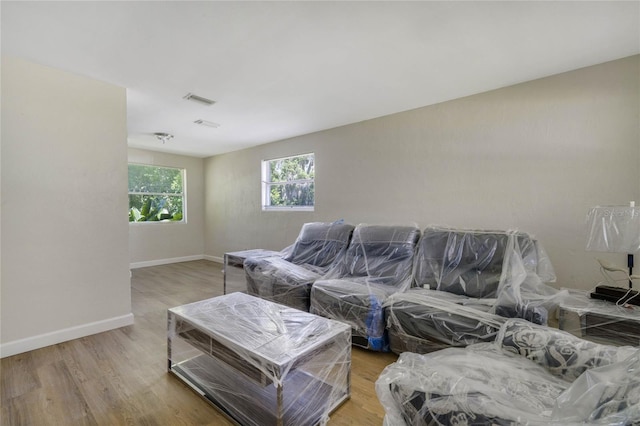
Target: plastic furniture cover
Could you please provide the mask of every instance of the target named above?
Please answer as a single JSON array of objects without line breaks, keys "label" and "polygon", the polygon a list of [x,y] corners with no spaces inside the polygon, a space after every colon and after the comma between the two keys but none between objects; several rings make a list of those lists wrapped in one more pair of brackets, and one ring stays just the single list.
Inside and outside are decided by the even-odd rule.
[{"label": "plastic furniture cover", "polygon": [[631,254],[640,251],[640,207],[630,206],[598,206],[591,209],[587,215],[587,236],[586,249],[592,251],[626,253]]},{"label": "plastic furniture cover", "polygon": [[168,309],[168,344],[169,368],[197,388],[199,392],[242,425],[304,425],[327,424],[329,412],[350,395],[351,334],[347,325],[242,293],[237,292]]},{"label": "plastic furniture cover", "polygon": [[555,277],[552,266],[546,253],[538,242],[528,234],[516,231],[468,230],[431,226],[425,229],[419,245],[415,268],[415,286],[434,289],[475,298],[495,298],[501,282],[505,259],[515,255],[525,271],[534,273],[546,281],[553,281]]},{"label": "plastic furniture cover", "polygon": [[247,258],[274,257],[282,257],[282,251],[277,251],[262,249],[249,249],[240,251],[226,252],[224,255],[224,294],[235,292],[247,292],[247,283],[246,274],[244,268],[244,262]]},{"label": "plastic furniture cover", "polygon": [[310,288],[314,281],[321,277],[340,256],[344,254],[355,226],[340,222],[328,223],[315,222],[304,224],[294,244],[284,249],[279,257],[248,257],[244,262],[247,284],[247,293],[305,311],[309,311],[309,300]]},{"label": "plastic furniture cover", "polygon": [[506,318],[517,317],[541,324],[546,324],[549,310],[554,310],[562,294],[545,283],[556,279],[548,257],[541,244],[526,233],[509,231],[466,230],[432,226],[425,229],[419,245],[414,264],[414,288],[404,293],[395,293],[385,303],[386,315],[392,351],[396,352],[411,351],[423,353],[449,346],[465,346],[474,343],[492,341]]},{"label": "plastic furniture cover", "polygon": [[327,317],[347,322],[351,325],[353,332],[353,344],[374,350],[383,351],[388,350],[383,304],[389,295],[409,289],[411,281],[414,253],[420,232],[417,226],[391,226],[360,224],[355,229],[350,243],[345,255],[327,273],[321,280],[317,280],[311,289],[311,312]]},{"label": "plastic furniture cover", "polygon": [[495,341],[491,343],[480,343],[463,348],[449,348],[422,355],[408,352],[401,354],[397,362],[386,367],[376,382],[377,395],[386,412],[384,425],[448,425],[452,424],[533,425],[576,425],[590,424],[627,425],[640,423],[640,349],[629,346],[617,347],[598,344],[581,339],[568,333],[518,319],[510,319],[503,324]]},{"label": "plastic furniture cover", "polygon": [[579,337],[610,345],[623,345],[640,346],[640,306],[632,304],[618,303],[590,298],[589,292],[575,289],[564,289],[568,292],[568,296],[563,298],[559,307],[559,328]]}]

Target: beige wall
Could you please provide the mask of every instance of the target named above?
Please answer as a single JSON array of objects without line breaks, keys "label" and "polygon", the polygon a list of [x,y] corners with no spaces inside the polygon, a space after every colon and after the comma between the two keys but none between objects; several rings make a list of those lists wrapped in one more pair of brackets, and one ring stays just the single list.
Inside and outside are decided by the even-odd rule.
[{"label": "beige wall", "polygon": [[[590,288],[600,279],[594,258],[600,254],[585,252],[585,217],[589,207],[599,204],[625,204],[632,200],[640,200],[640,57],[636,56],[473,96],[207,159],[205,165],[206,209],[205,254],[219,258],[227,251],[256,247],[280,249],[294,241],[302,223],[315,220],[329,221],[341,218],[355,224],[362,222],[379,223],[416,222],[421,227],[432,224],[477,228],[515,228],[535,234],[547,248],[558,275],[558,286]],[[260,161],[264,159],[315,151],[316,159],[316,212],[262,212],[260,205]],[[623,264],[627,258],[621,255],[611,259]]]},{"label": "beige wall", "polygon": [[129,270],[127,207],[127,161],[126,94],[125,89],[24,61],[2,56],[2,156],[2,192],[1,355],[6,356],[132,323]]},{"label": "beige wall", "polygon": [[186,169],[186,184],[187,204],[186,222],[138,223],[129,224],[129,246],[131,267],[139,267],[202,258],[204,253],[204,185],[203,170],[204,160],[200,158],[129,148],[128,153],[129,162],[162,166],[178,167]]}]

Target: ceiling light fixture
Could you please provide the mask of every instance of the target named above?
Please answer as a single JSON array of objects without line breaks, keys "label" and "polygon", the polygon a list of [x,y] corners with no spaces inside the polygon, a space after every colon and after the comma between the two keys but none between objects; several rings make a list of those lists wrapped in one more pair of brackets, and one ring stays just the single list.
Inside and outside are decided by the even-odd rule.
[{"label": "ceiling light fixture", "polygon": [[154,133],[154,136],[160,141],[164,144],[169,140],[173,138],[174,136],[170,134],[166,133],[158,132],[159,133]]},{"label": "ceiling light fixture", "polygon": [[195,119],[194,123],[200,125],[213,128],[217,128],[220,127],[220,124],[213,122],[200,119],[196,120]]},{"label": "ceiling light fixture", "polygon": [[211,105],[215,104],[215,101],[196,95],[190,92],[182,98],[203,104],[207,106],[211,106]]}]

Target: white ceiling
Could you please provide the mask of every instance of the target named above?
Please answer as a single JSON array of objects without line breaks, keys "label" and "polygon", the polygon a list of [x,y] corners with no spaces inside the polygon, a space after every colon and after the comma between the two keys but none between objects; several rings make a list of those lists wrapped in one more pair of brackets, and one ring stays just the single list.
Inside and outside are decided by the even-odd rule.
[{"label": "white ceiling", "polygon": [[[190,2],[6,2],[0,2],[2,53],[127,87],[129,146],[205,157],[420,107],[640,53],[640,1],[459,2],[455,1],[391,2]],[[215,100],[215,106],[204,106],[182,99],[189,92]],[[155,132],[167,132],[176,136],[164,145],[151,136]],[[202,127],[192,123],[199,118],[221,124],[219,128]]]}]

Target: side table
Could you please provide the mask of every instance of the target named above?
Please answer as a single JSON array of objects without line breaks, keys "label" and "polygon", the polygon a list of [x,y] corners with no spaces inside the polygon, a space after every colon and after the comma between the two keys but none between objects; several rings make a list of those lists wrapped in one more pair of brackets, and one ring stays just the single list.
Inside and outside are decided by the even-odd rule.
[{"label": "side table", "polygon": [[640,307],[632,305],[619,306],[614,303],[601,300],[591,299],[587,291],[569,290],[569,297],[559,305],[559,328],[580,337],[599,343],[614,345],[623,345],[640,346]]},{"label": "side table", "polygon": [[224,294],[235,292],[247,292],[246,280],[243,263],[246,258],[251,257],[263,257],[280,256],[282,252],[262,249],[251,249],[242,251],[228,252],[224,254]]}]

